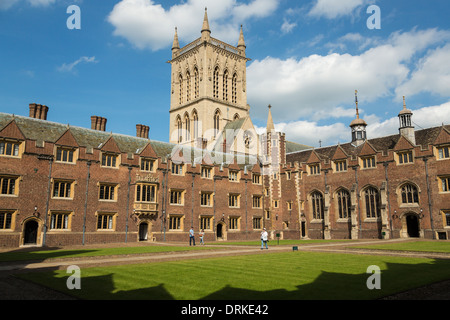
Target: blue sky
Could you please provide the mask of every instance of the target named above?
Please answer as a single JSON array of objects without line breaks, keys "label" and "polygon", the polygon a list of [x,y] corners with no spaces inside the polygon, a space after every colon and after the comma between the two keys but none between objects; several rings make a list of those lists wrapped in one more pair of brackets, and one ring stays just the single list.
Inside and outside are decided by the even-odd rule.
[{"label": "blue sky", "polygon": [[[150,126],[150,139],[169,141],[170,71],[171,47],[175,25],[182,46],[200,36],[204,7],[208,7],[212,36],[236,46],[242,23],[249,59],[247,74],[247,91],[252,119],[259,131],[264,129],[267,117],[267,106],[271,103],[275,127],[286,133],[288,140],[315,146],[348,142],[350,138],[349,124],[355,116],[354,91],[357,89],[361,116],[368,122],[368,138],[398,133],[397,113],[402,109],[402,95],[406,96],[407,107],[415,112],[413,120],[417,129],[450,123],[450,2],[446,0],[417,1],[323,0],[221,0],[152,1],[148,0],[0,0],[0,112],[28,115],[28,105],[33,102],[50,106],[48,120],[90,128],[90,116],[97,115],[108,119],[106,130],[135,136],[135,125],[139,123]],[[69,30],[65,23],[71,15],[66,12],[69,5],[78,5],[81,11],[81,30]],[[381,11],[381,29],[369,29],[366,22],[373,14],[366,9],[375,4]]]}]

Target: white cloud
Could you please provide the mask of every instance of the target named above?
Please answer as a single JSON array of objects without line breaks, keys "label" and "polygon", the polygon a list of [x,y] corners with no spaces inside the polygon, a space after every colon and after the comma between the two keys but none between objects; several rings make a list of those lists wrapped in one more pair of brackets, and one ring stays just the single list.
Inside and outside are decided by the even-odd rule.
[{"label": "white cloud", "polygon": [[47,6],[56,2],[56,0],[26,0],[33,6]]},{"label": "white cloud", "polygon": [[284,34],[292,32],[292,31],[297,25],[297,23],[292,23],[288,21],[290,20],[284,19],[284,21],[281,27],[281,30]]},{"label": "white cloud", "polygon": [[91,57],[88,57],[84,56],[71,63],[67,64],[65,63],[59,67],[58,66],[58,71],[63,72],[74,72],[76,71],[75,68],[78,64],[83,63],[98,63],[98,60],[96,60],[95,56]]},{"label": "white cloud", "polygon": [[14,5],[20,1],[21,0],[1,0],[0,3],[0,10],[6,10],[10,8]]},{"label": "white cloud", "polygon": [[[55,3],[57,1],[55,0],[26,0],[26,2],[35,7],[40,6],[47,6]],[[7,10],[9,9],[20,2],[22,2],[22,0],[0,0],[0,10]]]},{"label": "white cloud", "polygon": [[440,31],[435,28],[423,31],[414,30],[402,33],[396,32],[390,38],[367,50],[358,55],[332,53],[326,56],[312,55],[298,60],[294,58],[284,59],[268,57],[262,60],[254,60],[249,66],[247,72],[248,100],[256,118],[264,119],[267,105],[271,104],[274,108],[280,108],[281,112],[276,113],[280,121],[310,117],[340,107],[347,107],[353,103],[354,89],[360,92],[359,98],[361,102],[373,102],[380,98],[393,96],[395,89],[407,79],[410,72],[408,65],[417,54],[428,47],[449,39],[450,31]]},{"label": "white cloud", "polygon": [[419,61],[417,69],[412,73],[411,77],[396,90],[398,96],[404,95],[411,96],[424,91],[441,95],[446,97],[450,95],[450,65],[449,61],[450,53],[450,44],[448,44],[443,47],[432,50],[423,58]]},{"label": "white cloud", "polygon": [[[351,141],[351,130],[348,123],[343,123],[339,122],[329,125],[320,125],[314,121],[294,121],[290,122],[281,122],[275,124],[275,130],[286,133],[288,140],[315,147],[319,146],[320,139],[322,146],[334,145],[338,143],[346,143]],[[420,108],[421,109],[412,110],[413,114],[412,120],[416,130],[439,126],[443,123],[450,124],[450,101],[439,105]],[[399,121],[397,116],[382,121],[377,115],[369,115],[364,117],[365,121],[368,123],[367,130],[367,138],[371,139],[396,134],[398,135]],[[261,133],[265,132],[265,128],[257,128],[257,132]]]},{"label": "white cloud", "polygon": [[316,0],[315,4],[308,14],[314,17],[324,17],[329,19],[333,19],[338,17],[352,14],[355,9],[370,2],[367,0],[338,0],[340,1],[332,0]]},{"label": "white cloud", "polygon": [[184,39],[190,41],[199,37],[202,25],[205,7],[208,7],[208,15],[212,36],[236,45],[239,37],[239,25],[244,24],[245,20],[254,17],[259,18],[268,16],[277,8],[279,0],[254,0],[247,4],[232,0],[188,0],[178,5],[173,5],[168,10],[151,0],[123,0],[116,4],[108,17],[108,21],[115,27],[114,35],[123,37],[139,49],[146,49],[157,50],[168,47],[172,44],[175,26],[177,26],[180,43]]}]

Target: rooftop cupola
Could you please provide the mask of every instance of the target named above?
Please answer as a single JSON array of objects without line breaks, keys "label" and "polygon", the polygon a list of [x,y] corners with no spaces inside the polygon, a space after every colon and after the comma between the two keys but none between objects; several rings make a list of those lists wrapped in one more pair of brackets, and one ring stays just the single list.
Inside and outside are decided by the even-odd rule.
[{"label": "rooftop cupola", "polygon": [[412,143],[415,145],[415,136],[414,127],[412,124],[412,115],[413,115],[412,111],[406,108],[405,96],[404,98],[403,96],[403,108],[400,112],[398,116],[399,118],[399,133],[406,138]]},{"label": "rooftop cupola", "polygon": [[367,139],[366,132],[367,123],[362,119],[360,119],[359,114],[359,113],[357,91],[358,90],[355,90],[355,94],[356,114],[356,119],[355,119],[351,122],[350,126],[352,130],[352,143],[358,146],[364,143],[365,140]]}]

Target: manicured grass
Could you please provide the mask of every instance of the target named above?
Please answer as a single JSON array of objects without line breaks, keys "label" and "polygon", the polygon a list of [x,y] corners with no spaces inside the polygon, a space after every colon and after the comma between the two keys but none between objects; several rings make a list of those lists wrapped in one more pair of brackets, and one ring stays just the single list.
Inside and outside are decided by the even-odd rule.
[{"label": "manicured grass", "polygon": [[373,249],[382,250],[394,250],[405,251],[428,252],[435,252],[450,253],[450,241],[415,241],[413,242],[406,242],[396,243],[380,244],[361,246],[352,246],[355,248]]},{"label": "manicured grass", "polygon": [[[97,299],[194,300],[204,299],[211,300],[241,300],[254,299],[258,300],[337,299],[343,300],[366,299],[374,299],[446,279],[450,279],[450,260],[435,260],[431,259],[345,254],[337,254],[295,251],[297,252],[269,253],[251,255],[154,263],[88,268],[81,269],[81,290],[68,290],[65,284],[70,275],[64,270],[40,273],[20,274],[21,277],[78,297],[84,299]],[[365,273],[370,265],[377,265],[381,270],[381,289],[368,290],[365,282],[372,274]]]},{"label": "manicured grass", "polygon": [[182,246],[141,246],[137,247],[126,247],[104,248],[76,249],[78,250],[48,250],[24,251],[13,251],[0,253],[0,261],[40,261],[48,259],[63,258],[70,258],[89,257],[100,256],[121,255],[138,254],[151,253],[196,250],[206,250],[211,249],[211,247],[195,246],[196,247]]},{"label": "manicured grass", "polygon": [[[280,240],[274,239],[269,241],[268,245],[270,246],[285,245],[300,245],[304,244],[321,243],[328,243],[349,242],[353,240]],[[256,240],[252,241],[239,241],[219,242],[215,242],[214,245],[227,245],[250,246],[261,246],[261,241],[259,240]]]}]

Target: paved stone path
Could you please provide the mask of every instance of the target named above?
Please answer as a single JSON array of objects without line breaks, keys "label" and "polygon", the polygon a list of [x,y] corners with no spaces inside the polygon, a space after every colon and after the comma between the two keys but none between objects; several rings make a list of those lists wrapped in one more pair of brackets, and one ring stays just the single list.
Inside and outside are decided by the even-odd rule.
[{"label": "paved stone path", "polygon": [[[0,300],[43,300],[74,299],[54,291],[19,279],[13,274],[49,269],[66,269],[71,265],[86,267],[140,263],[147,263],[188,259],[220,257],[231,255],[266,254],[273,252],[287,252],[293,250],[293,246],[269,246],[268,250],[262,250],[256,246],[233,246],[231,244],[226,246],[222,245],[208,245],[214,249],[208,250],[156,253],[95,257],[90,257],[67,259],[52,259],[40,262],[36,261],[16,263],[0,263]],[[389,252],[378,250],[351,249],[351,246],[380,243],[380,240],[369,240],[352,243],[336,243],[304,244],[297,246],[299,251],[312,251],[378,255],[389,255],[438,259],[450,259],[450,254],[442,253],[398,252]],[[399,299],[406,300],[411,299],[450,300],[450,280],[441,283],[432,285],[396,295],[385,299]],[[383,243],[406,241],[401,239],[383,240]],[[86,250],[88,246],[78,247]],[[129,244],[132,246],[137,244]]]}]

